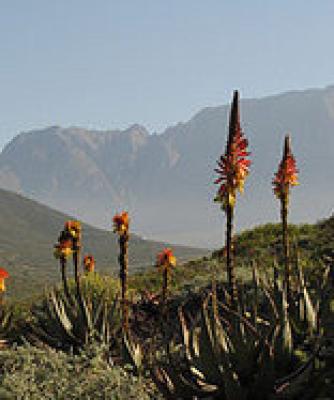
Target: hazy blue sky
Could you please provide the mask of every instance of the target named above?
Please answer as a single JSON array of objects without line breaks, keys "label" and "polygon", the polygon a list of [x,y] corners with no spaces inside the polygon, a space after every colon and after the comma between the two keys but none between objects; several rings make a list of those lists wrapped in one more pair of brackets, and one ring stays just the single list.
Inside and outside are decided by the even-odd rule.
[{"label": "hazy blue sky", "polygon": [[76,125],[99,128],[124,128],[133,123],[142,123],[151,131],[161,131],[168,125],[189,119],[194,113],[205,106],[222,104],[229,100],[232,89],[239,88],[243,97],[258,97],[287,90],[326,86],[334,83],[334,61],[333,50],[334,28],[334,0],[290,0],[118,0],[0,0],[0,147],[20,131],[52,125]]}]

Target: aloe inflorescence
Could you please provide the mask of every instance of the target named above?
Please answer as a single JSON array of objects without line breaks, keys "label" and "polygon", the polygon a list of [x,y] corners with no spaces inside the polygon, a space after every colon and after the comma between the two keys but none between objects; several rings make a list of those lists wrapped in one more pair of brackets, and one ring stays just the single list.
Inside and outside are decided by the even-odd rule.
[{"label": "aloe inflorescence", "polygon": [[94,255],[88,254],[84,256],[83,263],[83,269],[86,274],[88,274],[94,272],[95,268],[95,260],[93,256]]},{"label": "aloe inflorescence", "polygon": [[239,103],[239,95],[237,90],[234,94],[231,108],[229,126],[229,132],[225,152],[218,161],[218,168],[215,170],[219,176],[214,183],[219,184],[218,191],[214,200],[220,203],[222,208],[226,215],[227,220],[226,227],[226,264],[229,293],[231,300],[231,304],[235,305],[237,296],[235,274],[233,262],[232,240],[234,211],[237,192],[243,192],[245,180],[249,172],[249,167],[251,162],[247,157],[251,154],[247,151],[248,141],[244,136],[240,126]]},{"label": "aloe inflorescence", "polygon": [[165,248],[157,255],[156,266],[159,269],[161,269],[163,278],[162,285],[162,301],[164,305],[166,301],[168,293],[168,288],[170,279],[171,271],[176,265],[176,258],[173,254],[172,250],[169,248]]},{"label": "aloe inflorescence", "polygon": [[286,135],[284,143],[283,155],[277,171],[273,180],[273,189],[276,196],[280,201],[281,205],[282,238],[284,256],[285,278],[284,282],[286,288],[288,305],[291,301],[290,284],[291,275],[291,271],[289,249],[288,224],[288,215],[290,192],[290,187],[298,184],[297,175],[298,171],[296,167],[296,162],[291,150],[291,140],[289,135]]},{"label": "aloe inflorescence", "polygon": [[128,246],[130,234],[129,233],[129,216],[127,212],[123,211],[122,213],[116,214],[113,218],[113,224],[114,232],[119,235],[119,243],[120,251],[119,256],[120,272],[121,294],[122,320],[122,327],[125,332],[128,330],[129,312],[127,294],[128,265]]}]

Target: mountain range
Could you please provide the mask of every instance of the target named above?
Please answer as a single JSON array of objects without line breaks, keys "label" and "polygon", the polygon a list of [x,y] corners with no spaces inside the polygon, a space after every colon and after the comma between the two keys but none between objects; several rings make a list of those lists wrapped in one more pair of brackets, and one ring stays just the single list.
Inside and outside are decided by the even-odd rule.
[{"label": "mountain range", "polygon": [[[134,231],[147,238],[208,248],[220,245],[223,240],[224,215],[213,200],[216,189],[214,185],[216,161],[225,148],[228,125],[229,105],[204,108],[188,121],[168,128],[161,134],[150,134],[143,126],[134,125],[125,130],[98,131],[75,127],[65,128],[57,126],[21,133],[5,146],[0,155],[0,187],[16,192],[68,214],[76,216],[99,228],[110,228],[112,215],[117,211],[125,209],[129,211]],[[311,222],[331,215],[333,207],[334,189],[332,183],[334,176],[334,85],[326,88],[289,92],[259,99],[241,99],[241,118],[243,131],[248,139],[252,162],[250,176],[246,183],[245,192],[236,205],[236,227],[240,229],[270,221],[277,221],[279,217],[279,204],[272,194],[271,181],[281,158],[284,135],[289,132],[292,138],[292,148],[296,158],[299,171],[300,186],[293,189],[290,214],[292,222]]]}]

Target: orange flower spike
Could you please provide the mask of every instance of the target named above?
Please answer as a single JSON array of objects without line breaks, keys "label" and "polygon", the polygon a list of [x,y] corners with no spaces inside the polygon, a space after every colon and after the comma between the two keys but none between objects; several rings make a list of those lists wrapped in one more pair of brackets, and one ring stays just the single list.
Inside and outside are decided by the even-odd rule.
[{"label": "orange flower spike", "polygon": [[81,223],[78,221],[70,220],[65,222],[64,229],[66,231],[71,235],[73,239],[79,239],[81,234]]},{"label": "orange flower spike", "polygon": [[218,167],[215,171],[219,175],[214,184],[220,184],[215,201],[222,202],[222,207],[225,211],[228,205],[234,206],[236,197],[236,191],[243,192],[245,180],[249,173],[249,168],[252,162],[247,157],[251,154],[247,151],[248,141],[244,136],[240,126],[239,105],[239,96],[237,91],[235,91],[232,103],[230,118],[229,133],[225,154],[217,161]]},{"label": "orange flower spike", "polygon": [[156,266],[159,267],[175,267],[176,265],[176,258],[173,254],[172,250],[169,248],[164,248],[162,252],[158,253],[157,258]]},{"label": "orange flower spike", "polygon": [[120,234],[120,235],[125,233],[128,232],[129,226],[129,217],[127,212],[124,211],[120,214],[116,214],[113,218],[113,231],[116,233]]},{"label": "orange flower spike", "polygon": [[84,258],[83,262],[85,271],[90,273],[93,272],[94,272],[95,266],[95,261],[93,256],[91,255],[86,255]]},{"label": "orange flower spike", "polygon": [[0,292],[4,292],[6,291],[5,282],[5,278],[6,280],[9,276],[9,273],[5,270],[6,269],[0,268]]},{"label": "orange flower spike", "polygon": [[284,197],[289,195],[290,186],[294,186],[298,185],[298,171],[296,167],[296,162],[294,157],[291,151],[291,140],[289,135],[286,135],[284,145],[283,157],[279,165],[278,171],[276,173],[272,182],[273,188],[275,194],[278,199],[282,199]]}]

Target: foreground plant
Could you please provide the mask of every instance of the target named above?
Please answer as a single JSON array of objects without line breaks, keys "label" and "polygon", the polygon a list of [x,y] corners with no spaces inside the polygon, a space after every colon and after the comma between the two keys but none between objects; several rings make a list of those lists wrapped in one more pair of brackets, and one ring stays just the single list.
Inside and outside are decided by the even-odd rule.
[{"label": "foreground plant", "polygon": [[27,339],[34,344],[43,344],[56,349],[77,352],[88,344],[94,342],[109,345],[114,350],[117,343],[120,328],[118,306],[118,300],[116,297],[110,304],[106,300],[103,295],[99,299],[85,298],[80,291],[80,303],[76,296],[68,296],[60,290],[53,289],[46,293],[44,298],[41,303],[35,304],[32,308],[32,320],[28,327]]},{"label": "foreground plant", "polygon": [[276,196],[279,200],[281,204],[282,239],[283,250],[284,254],[285,280],[285,286],[286,288],[288,305],[290,305],[291,301],[290,279],[291,273],[289,254],[288,219],[288,212],[290,192],[290,188],[293,186],[298,185],[296,162],[291,150],[291,140],[289,135],[286,135],[284,143],[283,156],[278,169],[273,180],[273,189]]},{"label": "foreground plant", "polygon": [[201,312],[193,319],[185,315],[180,310],[180,319],[183,341],[181,346],[170,346],[170,351],[166,362],[161,362],[152,367],[152,376],[162,394],[168,399],[194,399],[198,398],[228,400],[246,400],[301,399],[306,393],[306,384],[311,378],[314,362],[319,348],[315,348],[314,352],[305,363],[291,373],[282,377],[282,370],[277,374],[276,364],[277,350],[281,346],[276,344],[280,337],[283,328],[278,321],[262,331],[258,329],[247,319],[223,304],[217,305],[214,293],[212,299],[207,298],[203,303]]},{"label": "foreground plant", "polygon": [[[35,304],[32,310],[33,320],[27,335],[29,340],[34,343],[44,343],[51,347],[64,350],[72,350],[76,351],[94,340],[103,343],[111,344],[115,339],[119,330],[118,303],[117,297],[109,305],[102,292],[98,299],[88,293],[84,295],[78,268],[81,243],[81,224],[77,221],[67,221],[60,235],[54,251],[55,257],[60,260],[62,274],[63,290],[55,288],[46,293],[41,304]],[[73,256],[75,287],[71,289],[67,277],[67,261],[71,255]]]},{"label": "foreground plant", "polygon": [[129,231],[129,217],[127,212],[123,211],[122,213],[116,214],[113,218],[113,224],[114,232],[119,235],[119,243],[120,251],[119,256],[120,272],[121,294],[122,321],[122,327],[124,332],[127,332],[128,328],[129,315],[127,293],[128,267],[128,255]]},{"label": "foreground plant", "polygon": [[248,141],[244,136],[240,126],[239,103],[239,95],[237,90],[234,94],[231,108],[229,126],[229,132],[225,152],[220,158],[218,162],[218,168],[215,170],[219,176],[214,183],[220,185],[214,201],[221,203],[221,207],[225,213],[227,218],[226,227],[226,263],[229,293],[231,300],[231,304],[235,309],[236,297],[236,282],[233,260],[232,244],[233,226],[234,211],[236,200],[237,191],[243,192],[245,180],[249,172],[249,167],[251,162],[247,157],[251,154],[247,151]]}]

